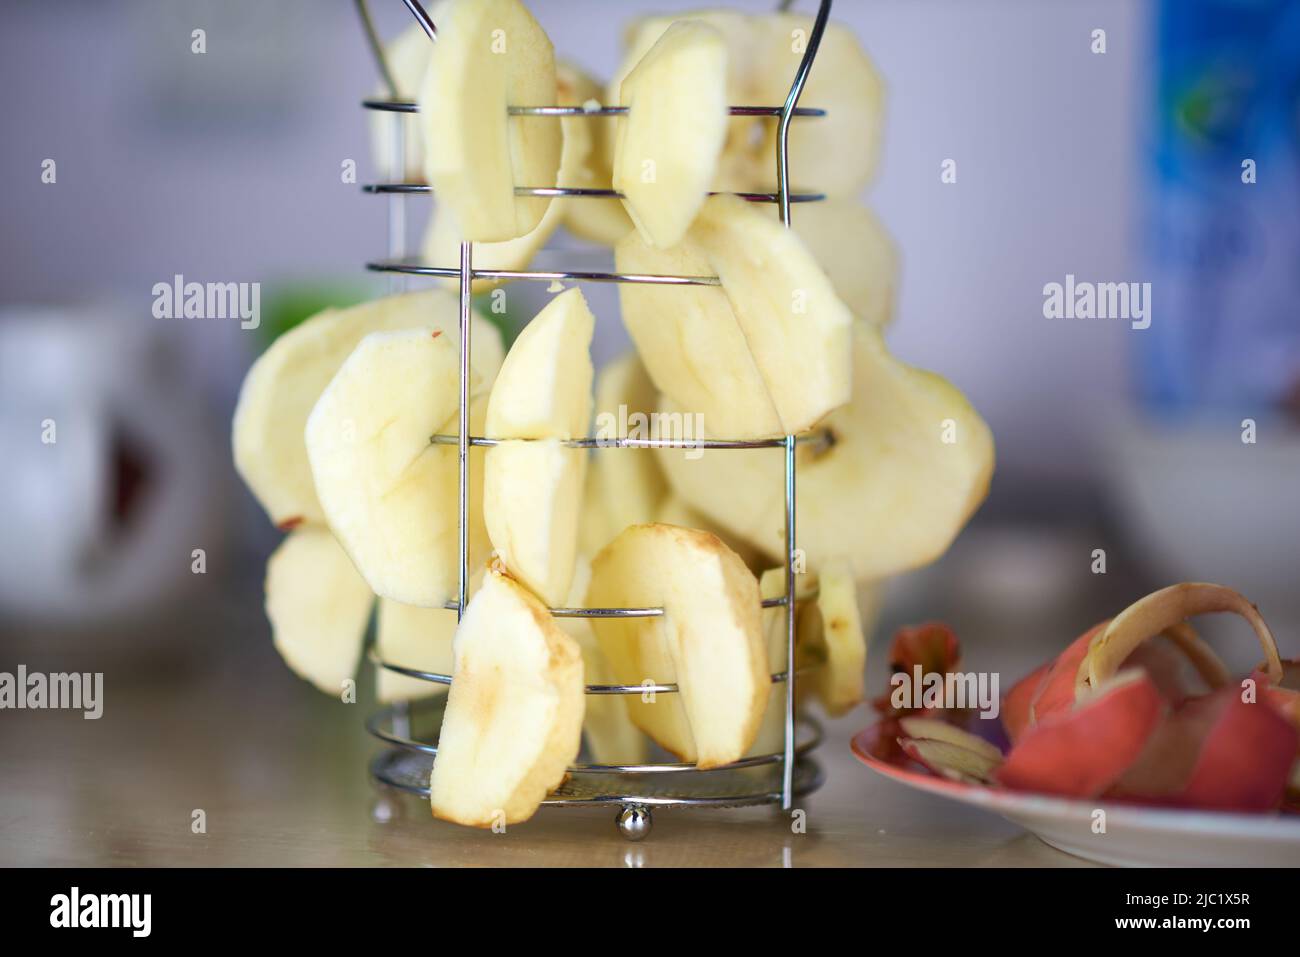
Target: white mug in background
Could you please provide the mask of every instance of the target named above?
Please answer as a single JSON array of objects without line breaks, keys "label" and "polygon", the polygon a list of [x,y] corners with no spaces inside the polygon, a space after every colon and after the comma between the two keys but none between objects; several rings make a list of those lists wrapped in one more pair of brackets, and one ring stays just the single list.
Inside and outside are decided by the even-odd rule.
[{"label": "white mug in background", "polygon": [[0,311],[0,550],[0,616],[48,624],[109,626],[117,620],[142,616],[196,584],[195,549],[201,549],[204,568],[220,551],[222,492],[230,466],[217,459],[227,448],[210,440],[215,431],[193,369],[187,372],[170,330],[147,315],[137,317],[85,309],[10,307]]}]

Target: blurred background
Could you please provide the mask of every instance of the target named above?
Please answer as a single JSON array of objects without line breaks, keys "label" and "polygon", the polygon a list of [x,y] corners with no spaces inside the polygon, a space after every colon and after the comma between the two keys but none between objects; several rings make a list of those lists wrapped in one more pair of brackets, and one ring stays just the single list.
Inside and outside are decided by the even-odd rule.
[{"label": "blurred background", "polygon": [[[902,622],[946,617],[963,639],[968,667],[1002,668],[1012,676],[1154,587],[1183,579],[1221,580],[1255,600],[1293,655],[1300,612],[1300,431],[1300,3],[1283,0],[979,0],[840,0],[834,14],[857,32],[889,85],[882,166],[866,197],[897,241],[903,266],[891,346],[900,357],[953,379],[992,426],[999,465],[989,501],[942,562],[892,583],[876,647]],[[187,711],[190,729],[240,717],[186,710],[222,675],[248,689],[289,732],[335,756],[339,745],[318,729],[337,714],[277,661],[260,607],[264,560],[279,538],[232,471],[228,428],[241,377],[277,330],[326,304],[358,301],[388,288],[362,265],[385,254],[388,200],[363,195],[358,184],[377,180],[361,98],[380,85],[353,3],[343,0],[9,0],[0,7],[3,214],[0,218],[0,667],[107,669],[110,695],[139,696],[138,730],[168,742],[167,706]],[[691,9],[683,0],[538,0],[530,5],[563,56],[603,78],[617,65],[624,23],[639,13]],[[1152,327],[1140,331],[1121,321],[1045,319],[1044,286],[1070,275],[1089,281],[1152,283]],[[262,324],[153,318],[153,287],[178,273],[188,280],[262,283]],[[209,741],[223,787],[288,788],[257,755]],[[604,289],[595,291],[598,360],[618,353],[627,341]],[[371,0],[381,35],[389,39],[411,22],[400,0]],[[1244,668],[1255,661],[1251,643],[1235,630],[1224,656]],[[49,766],[24,800],[36,802],[71,769]],[[342,750],[362,787],[360,717],[347,716],[359,739]],[[1,760],[29,767],[36,752],[11,740]],[[413,245],[423,224],[425,197],[407,200]],[[883,653],[872,655],[872,687],[883,684]],[[206,53],[192,53],[192,30],[206,31]],[[941,182],[941,163],[956,160],[956,183]],[[58,443],[40,441],[46,420],[57,423]],[[355,184],[339,175],[348,159],[358,164]],[[773,4],[743,0],[734,6],[759,12]]]}]

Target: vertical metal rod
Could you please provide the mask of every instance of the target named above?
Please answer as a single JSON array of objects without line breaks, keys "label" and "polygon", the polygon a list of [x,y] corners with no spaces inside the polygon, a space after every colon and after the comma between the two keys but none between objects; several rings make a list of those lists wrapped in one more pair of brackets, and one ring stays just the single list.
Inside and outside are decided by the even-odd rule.
[{"label": "vertical metal rod", "polygon": [[458,598],[457,615],[458,621],[463,617],[467,601],[469,573],[469,470],[470,404],[469,390],[470,380],[471,320],[472,298],[472,242],[462,242],[460,248],[460,283],[459,298],[460,316],[459,421],[458,448],[459,476],[459,500],[458,531],[459,535]]},{"label": "vertical metal rod", "polygon": [[[355,5],[363,26],[366,39],[384,84],[391,98],[398,99],[400,95],[391,71],[366,0],[355,0]],[[405,205],[400,195],[390,197],[388,208],[388,255],[391,260],[405,255]],[[392,117],[393,129],[393,161],[390,169],[384,172],[391,177],[404,171],[405,163],[404,120],[401,114],[393,113]],[[408,738],[412,736],[409,701],[398,701],[393,704],[392,729],[397,736]],[[394,275],[389,278],[389,292],[398,293],[406,287],[406,278]]]},{"label": "vertical metal rod", "polygon": [[366,0],[355,0],[355,4],[364,29],[368,44],[389,94],[395,101],[400,95],[390,70],[372,18]]},{"label": "vertical metal rod", "polygon": [[[789,433],[785,438],[785,457],[786,601],[785,610],[787,664],[782,792],[782,809],[788,811],[793,807],[793,790],[796,755],[796,571],[797,552],[796,529],[796,437]],[[780,116],[777,144],[777,174],[780,220],[787,229],[791,227],[788,141],[790,125],[822,38],[829,16],[832,0],[822,0],[806,48]]]},{"label": "vertical metal rod", "polygon": [[786,649],[787,653],[782,802],[782,810],[791,810],[793,802],[793,777],[795,761],[796,727],[795,698],[796,576],[796,516],[795,512],[796,494],[795,436],[787,434],[785,446],[785,522],[787,549],[786,562]]}]

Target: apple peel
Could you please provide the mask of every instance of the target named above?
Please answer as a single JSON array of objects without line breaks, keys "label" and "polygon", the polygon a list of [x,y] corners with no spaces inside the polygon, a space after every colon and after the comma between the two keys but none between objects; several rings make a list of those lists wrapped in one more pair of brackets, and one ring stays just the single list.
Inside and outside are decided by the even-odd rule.
[{"label": "apple peel", "polygon": [[1027,729],[997,771],[996,780],[1011,788],[1085,798],[1104,794],[1136,760],[1164,717],[1166,706],[1151,677],[1137,668],[1123,672],[1079,702],[1071,711],[1056,714]]},{"label": "apple peel", "polygon": [[1264,672],[1274,684],[1282,682],[1283,666],[1275,639],[1255,606],[1233,589],[1209,583],[1189,582],[1175,585],[1154,592],[1131,605],[1108,623],[1092,641],[1076,675],[1076,692],[1081,695],[1100,685],[1114,675],[1137,647],[1150,638],[1196,615],[1221,612],[1236,612],[1251,624],[1265,652]]}]

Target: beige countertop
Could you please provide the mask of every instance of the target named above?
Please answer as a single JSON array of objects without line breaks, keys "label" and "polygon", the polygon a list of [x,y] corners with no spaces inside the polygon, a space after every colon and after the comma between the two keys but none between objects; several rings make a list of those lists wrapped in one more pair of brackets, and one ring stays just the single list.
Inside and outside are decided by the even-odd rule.
[{"label": "beige countertop", "polygon": [[[346,705],[320,697],[285,673],[268,653],[242,670],[194,674],[191,663],[143,674],[134,669],[106,670],[104,717],[84,721],[78,712],[0,712],[0,865],[667,866],[1082,865],[1000,818],[912,791],[866,769],[849,754],[848,739],[870,716],[866,710],[828,725],[818,757],[827,775],[824,788],[799,802],[807,813],[807,834],[793,834],[788,821],[772,809],[660,810],[649,839],[634,845],[618,836],[612,809],[543,808],[533,820],[497,835],[433,821],[424,802],[403,796],[383,799],[369,782],[365,765],[377,746],[362,730],[368,704]],[[206,816],[206,833],[194,834],[191,824],[198,809]]]}]

